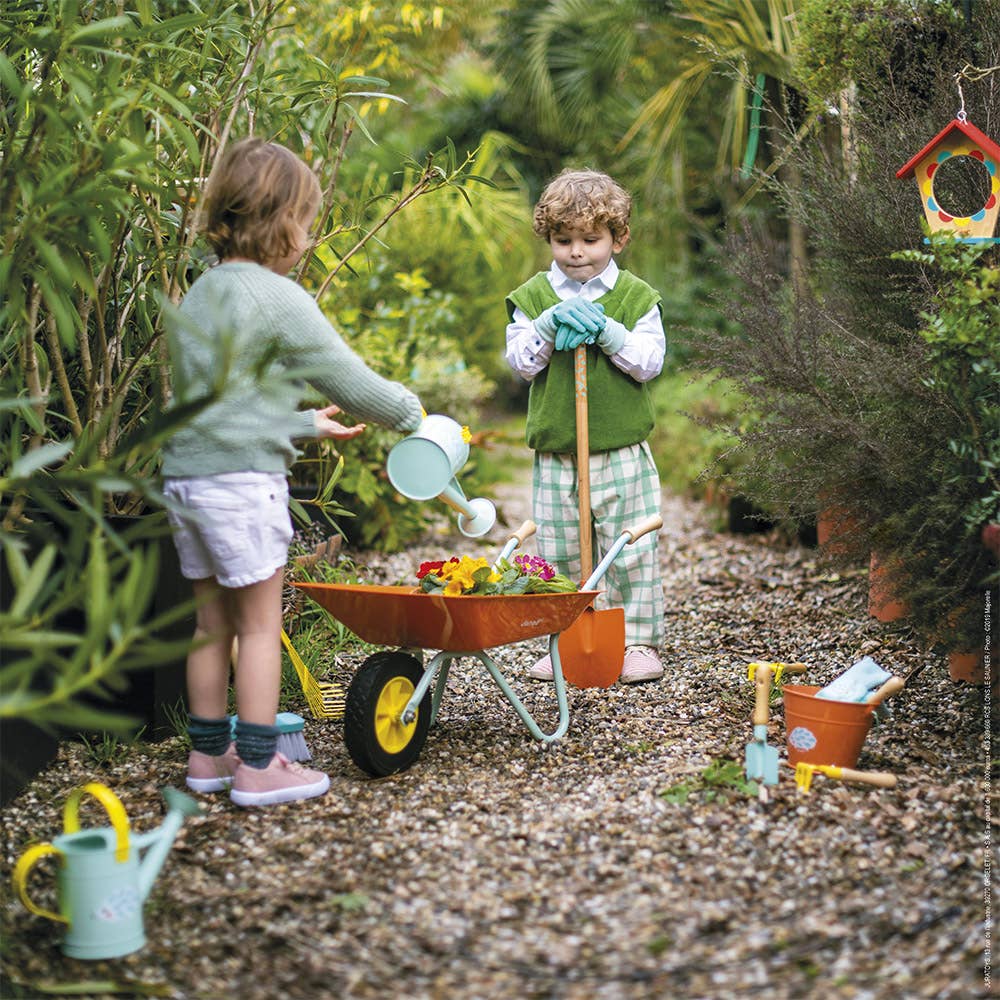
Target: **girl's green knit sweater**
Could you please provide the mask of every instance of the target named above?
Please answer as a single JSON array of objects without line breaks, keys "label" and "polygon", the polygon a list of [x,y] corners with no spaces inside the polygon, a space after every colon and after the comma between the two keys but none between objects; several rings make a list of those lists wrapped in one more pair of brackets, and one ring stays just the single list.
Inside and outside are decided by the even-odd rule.
[{"label": "girl's green knit sweater", "polygon": [[217,395],[165,444],[162,474],[167,477],[201,476],[246,471],[285,473],[297,455],[293,438],[315,438],[314,410],[298,410],[307,382],[359,421],[378,423],[402,432],[414,430],[421,420],[421,403],[411,391],[376,374],[342,341],[312,297],[293,281],[253,262],[228,262],[212,268],[195,281],[168,327],[173,376],[174,407]]}]

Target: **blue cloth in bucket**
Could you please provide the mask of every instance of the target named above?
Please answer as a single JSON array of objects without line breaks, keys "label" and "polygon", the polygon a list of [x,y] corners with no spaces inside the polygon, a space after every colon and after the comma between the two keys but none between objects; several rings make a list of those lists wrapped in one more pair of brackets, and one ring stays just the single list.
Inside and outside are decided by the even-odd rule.
[{"label": "blue cloth in bucket", "polygon": [[829,684],[816,692],[814,697],[847,702],[862,702],[893,675],[881,667],[870,657],[866,656],[855,663],[846,671]]}]

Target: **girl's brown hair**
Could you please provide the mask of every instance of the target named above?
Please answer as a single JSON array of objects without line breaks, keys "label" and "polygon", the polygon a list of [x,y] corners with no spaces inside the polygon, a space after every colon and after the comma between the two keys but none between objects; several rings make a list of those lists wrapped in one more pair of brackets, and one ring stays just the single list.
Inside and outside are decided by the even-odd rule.
[{"label": "girl's brown hair", "polygon": [[242,257],[261,262],[281,257],[292,251],[297,235],[294,224],[308,225],[321,200],[321,191],[316,177],[304,162],[284,146],[256,138],[249,138],[237,142],[226,151],[209,179],[206,190],[206,217],[204,232],[220,259]]},{"label": "girl's brown hair", "polygon": [[544,239],[564,228],[576,226],[589,229],[606,224],[616,241],[628,238],[632,201],[629,193],[608,175],[599,171],[566,169],[547,184],[534,210],[533,227],[535,234]]}]

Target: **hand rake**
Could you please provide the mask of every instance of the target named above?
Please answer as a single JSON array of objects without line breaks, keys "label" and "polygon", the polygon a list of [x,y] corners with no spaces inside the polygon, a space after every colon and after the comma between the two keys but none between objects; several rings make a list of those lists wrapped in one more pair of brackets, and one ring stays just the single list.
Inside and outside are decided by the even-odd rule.
[{"label": "hand rake", "polygon": [[887,772],[866,772],[838,766],[813,764],[806,762],[800,762],[795,765],[795,778],[800,794],[805,794],[809,792],[813,777],[817,771],[830,778],[864,783],[889,788],[896,787],[897,779],[895,775]]},{"label": "hand rake", "polygon": [[346,693],[343,687],[335,682],[317,682],[293,646],[287,634],[283,628],[281,634],[282,643],[298,675],[302,689],[313,718],[342,719],[345,713]]}]

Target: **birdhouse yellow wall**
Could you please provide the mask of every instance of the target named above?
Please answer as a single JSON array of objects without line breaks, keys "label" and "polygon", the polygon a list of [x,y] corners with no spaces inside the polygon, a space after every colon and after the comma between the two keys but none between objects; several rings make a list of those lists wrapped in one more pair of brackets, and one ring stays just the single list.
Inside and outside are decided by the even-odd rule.
[{"label": "birdhouse yellow wall", "polygon": [[[951,232],[968,239],[987,239],[993,236],[1000,211],[1000,164],[991,151],[985,151],[960,132],[955,132],[932,148],[916,165],[913,172],[919,188],[924,212],[932,232]],[[988,172],[990,181],[990,192],[983,207],[968,217],[955,217],[942,210],[934,195],[934,174],[940,165],[952,156],[969,156],[982,162]]]}]

